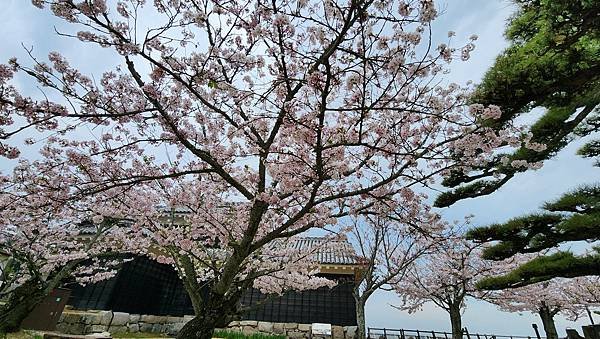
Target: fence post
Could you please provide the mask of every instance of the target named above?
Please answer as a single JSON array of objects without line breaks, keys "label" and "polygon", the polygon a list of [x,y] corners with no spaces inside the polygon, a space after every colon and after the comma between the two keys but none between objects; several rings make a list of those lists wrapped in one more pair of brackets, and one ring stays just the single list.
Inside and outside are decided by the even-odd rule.
[{"label": "fence post", "polygon": [[387,332],[385,327],[383,330],[385,339],[387,339]]},{"label": "fence post", "polygon": [[444,332],[445,339],[448,339],[448,333],[446,332]]},{"label": "fence post", "polygon": [[370,328],[367,328],[367,339],[371,338],[370,337]]},{"label": "fence post", "polygon": [[432,335],[432,338],[435,339],[436,339],[435,332],[433,331],[431,331]]},{"label": "fence post", "polygon": [[417,332],[417,338],[420,339],[420,335],[419,330],[415,331]]},{"label": "fence post", "polygon": [[532,326],[535,332],[537,339],[541,339],[540,333],[539,333],[537,324],[532,324]]},{"label": "fence post", "polygon": [[404,329],[401,329],[400,331],[401,335],[401,339],[405,339]]},{"label": "fence post", "polygon": [[465,333],[468,339],[471,339],[470,335],[467,328],[465,326],[464,330],[464,334]]}]

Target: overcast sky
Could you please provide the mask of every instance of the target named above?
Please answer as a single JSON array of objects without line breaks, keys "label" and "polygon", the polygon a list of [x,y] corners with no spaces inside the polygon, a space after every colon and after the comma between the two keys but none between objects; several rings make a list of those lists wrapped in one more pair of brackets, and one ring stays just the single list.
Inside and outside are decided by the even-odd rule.
[{"label": "overcast sky", "polygon": [[[557,198],[562,194],[583,184],[600,181],[600,170],[593,166],[593,161],[576,156],[575,152],[585,142],[582,140],[567,147],[554,158],[546,162],[542,169],[528,172],[518,175],[496,192],[488,196],[461,201],[449,208],[440,210],[446,219],[453,220],[462,219],[465,215],[474,214],[473,225],[483,225],[506,221],[510,218],[538,211],[543,202]],[[454,30],[457,34],[457,39],[465,38],[472,34],[478,34],[477,46],[469,63],[455,63],[450,79],[457,82],[464,82],[468,80],[479,81],[486,69],[492,65],[496,56],[507,46],[503,33],[506,21],[515,11],[509,0],[443,0],[437,2],[445,9],[445,13],[435,24],[434,28],[440,31]],[[399,298],[392,293],[380,292],[368,303],[366,311],[368,325],[372,327],[380,327],[434,330],[450,330],[448,314],[430,304],[421,312],[414,314],[399,311],[391,307]],[[535,323],[542,329],[540,318],[530,313],[517,314],[499,311],[495,306],[479,301],[469,300],[463,319],[463,326],[467,327],[471,333],[491,333],[503,335],[535,335],[530,324]],[[576,328],[580,325],[589,323],[587,317],[576,323],[557,317],[557,328],[560,336],[566,336],[565,328],[570,327]],[[537,109],[524,119],[532,120],[544,111]]]},{"label": "overcast sky", "polygon": [[[578,157],[574,153],[581,143],[568,147],[545,165],[541,170],[528,172],[517,176],[495,193],[486,197],[459,202],[450,208],[440,210],[448,220],[461,219],[466,215],[475,214],[474,225],[481,225],[505,221],[512,217],[536,211],[543,202],[557,197],[561,194],[582,184],[600,181],[600,171],[592,166],[592,161]],[[0,14],[0,62],[4,64],[12,55],[24,60],[26,55],[22,46],[34,47],[34,54],[43,57],[50,51],[59,50],[71,59],[73,64],[85,71],[98,72],[97,65],[113,65],[118,62],[117,58],[106,50],[86,49],[74,41],[57,37],[52,28],[56,25],[59,29],[65,25],[47,13],[36,9],[27,0],[2,0],[2,10]],[[445,11],[444,15],[433,25],[436,32],[444,34],[450,30],[457,32],[457,41],[463,41],[472,34],[480,35],[476,48],[469,63],[456,63],[449,80],[460,82],[471,80],[477,82],[506,44],[502,34],[508,17],[513,13],[514,9],[508,0],[442,0],[437,2]],[[367,324],[372,327],[381,327],[430,330],[450,330],[448,315],[430,305],[417,314],[408,314],[390,307],[399,300],[392,293],[377,293],[367,305]],[[472,332],[518,335],[534,335],[530,324],[534,322],[541,326],[540,319],[530,314],[512,314],[498,311],[494,306],[481,302],[469,301],[463,323]],[[559,318],[558,325],[559,335],[564,336],[566,327],[576,327],[574,323]],[[0,170],[10,168],[12,164],[1,158]],[[36,90],[20,84],[27,91]]]}]

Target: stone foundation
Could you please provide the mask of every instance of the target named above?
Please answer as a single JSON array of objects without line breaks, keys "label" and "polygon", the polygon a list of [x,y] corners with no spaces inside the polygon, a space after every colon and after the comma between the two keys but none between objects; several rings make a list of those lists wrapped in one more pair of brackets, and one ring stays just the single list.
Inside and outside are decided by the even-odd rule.
[{"label": "stone foundation", "polygon": [[[62,315],[57,326],[57,330],[69,334],[85,334],[108,331],[112,333],[129,332],[138,332],[161,333],[172,335],[176,335],[192,316],[177,317],[165,316],[141,315],[120,312],[102,311],[85,311],[65,310]],[[247,334],[258,333],[266,334],[283,335],[289,338],[324,338],[311,335],[312,324],[284,323],[276,323],[245,320],[243,321],[235,321],[229,324],[226,330]],[[339,339],[355,339],[356,326],[332,326],[332,335],[326,338]]]},{"label": "stone foundation", "polygon": [[356,326],[332,326],[332,336],[315,336],[311,335],[312,331],[312,324],[290,323],[276,323],[246,320],[244,321],[235,321],[229,324],[228,328],[226,330],[237,332],[241,332],[245,334],[259,333],[266,334],[283,335],[289,338],[324,338],[347,339],[354,339],[357,328]]}]

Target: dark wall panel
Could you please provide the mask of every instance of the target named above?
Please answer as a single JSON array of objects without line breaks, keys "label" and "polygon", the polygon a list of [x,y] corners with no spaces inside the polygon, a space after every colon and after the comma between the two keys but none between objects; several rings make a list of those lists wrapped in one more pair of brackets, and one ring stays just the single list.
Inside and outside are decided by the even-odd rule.
[{"label": "dark wall panel", "polygon": [[[289,292],[279,297],[270,298],[260,306],[256,307],[245,315],[244,319],[253,320],[263,320],[267,319],[274,322],[286,322],[309,323],[319,322],[345,326],[356,325],[356,321],[355,304],[352,295],[353,281],[344,276],[327,276],[329,278],[338,280],[338,285],[330,289],[325,287],[314,290],[310,290],[299,292]],[[257,300],[263,300],[267,297],[257,290],[251,290],[241,300],[242,305],[247,306],[251,305]]]},{"label": "dark wall panel", "polygon": [[[78,309],[101,309],[140,314],[146,314],[180,316],[194,313],[191,302],[176,272],[172,267],[141,257],[124,264],[115,277],[109,280],[85,286],[70,286],[73,290],[69,304]],[[325,277],[337,280],[339,284],[332,289],[326,288],[297,292],[292,291],[280,296],[267,296],[254,289],[249,290],[240,301],[242,306],[256,305],[244,315],[242,319],[276,322],[312,323],[317,322],[347,326],[356,325],[355,305],[352,295],[353,281],[344,275],[325,275]]]}]

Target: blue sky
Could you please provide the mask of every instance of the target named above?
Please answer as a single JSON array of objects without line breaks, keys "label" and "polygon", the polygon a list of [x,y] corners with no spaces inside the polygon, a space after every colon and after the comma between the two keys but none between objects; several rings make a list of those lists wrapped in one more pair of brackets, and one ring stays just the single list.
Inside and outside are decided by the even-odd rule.
[{"label": "blue sky", "polygon": [[[592,161],[578,157],[574,154],[581,142],[569,146],[548,162],[539,170],[520,174],[494,194],[484,197],[460,202],[449,208],[440,210],[448,220],[461,219],[466,215],[474,214],[474,225],[482,225],[505,221],[512,217],[537,211],[542,202],[556,198],[561,194],[582,184],[600,181],[600,171],[592,166]],[[0,15],[0,46],[0,62],[4,62],[14,55],[25,61],[26,55],[22,45],[34,48],[34,54],[43,57],[50,51],[59,50],[69,57],[73,64],[81,68],[85,72],[90,71],[98,74],[97,65],[111,66],[117,62],[116,57],[105,50],[86,49],[72,40],[60,38],[54,34],[52,27],[56,26],[59,30],[65,25],[47,13],[36,9],[27,0],[3,0]],[[434,23],[436,33],[444,35],[450,30],[457,32],[457,41],[464,41],[472,34],[480,35],[476,49],[468,63],[456,63],[449,79],[456,82],[478,81],[497,55],[507,44],[502,35],[506,20],[515,11],[508,0],[442,0],[437,3],[445,9],[442,17]],[[428,305],[423,311],[413,314],[399,311],[389,306],[398,302],[398,297],[391,293],[380,292],[373,296],[367,306],[367,322],[369,326],[376,327],[403,328],[431,330],[450,330],[448,316],[445,312]],[[470,300],[463,321],[471,332],[520,335],[533,335],[531,323],[536,322],[541,328],[541,323],[537,317],[531,314],[512,314],[498,311],[494,306],[481,302]],[[577,324],[558,318],[559,335],[563,336],[565,327],[576,327]],[[0,170],[10,168],[12,163],[2,159],[0,163]],[[36,90],[22,83],[23,89],[30,91]],[[580,324],[587,323],[585,318]]]},{"label": "blue sky", "polygon": [[[593,161],[576,156],[575,151],[584,144],[584,139],[568,146],[555,157],[545,163],[542,169],[528,172],[518,175],[496,192],[488,196],[461,201],[448,208],[439,210],[447,220],[462,219],[465,215],[474,214],[473,225],[483,225],[505,221],[513,217],[537,211],[543,202],[557,198],[562,194],[583,184],[600,181],[600,170],[593,166]],[[506,21],[514,12],[514,6],[508,0],[448,0],[437,2],[446,9],[444,15],[434,24],[439,33],[449,30],[456,31],[458,42],[475,33],[479,36],[476,49],[468,63],[455,63],[449,79],[456,82],[479,81],[487,68],[493,64],[495,58],[507,45],[503,33]],[[368,325],[372,327],[383,327],[434,330],[450,330],[448,314],[430,304],[422,311],[414,314],[398,311],[390,306],[399,301],[398,296],[387,292],[378,292],[368,303],[366,311]],[[513,335],[535,335],[530,324],[535,323],[542,329],[541,322],[538,317],[530,313],[521,314],[502,312],[492,305],[481,301],[469,300],[463,319],[463,324],[471,332]],[[570,322],[559,316],[556,321],[560,337],[565,335],[565,327],[577,328],[583,324],[589,324],[587,317],[578,322]],[[525,121],[533,119],[541,113],[539,109],[524,117]]]}]

